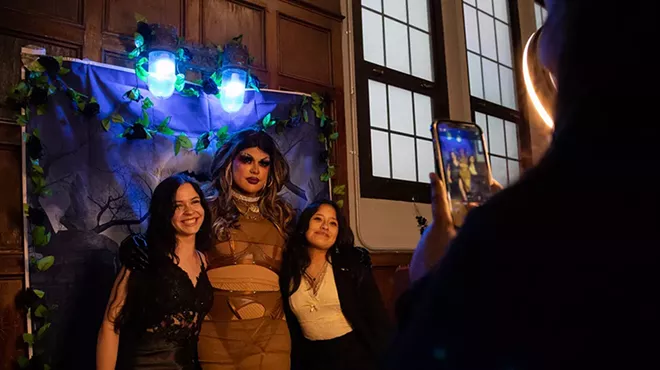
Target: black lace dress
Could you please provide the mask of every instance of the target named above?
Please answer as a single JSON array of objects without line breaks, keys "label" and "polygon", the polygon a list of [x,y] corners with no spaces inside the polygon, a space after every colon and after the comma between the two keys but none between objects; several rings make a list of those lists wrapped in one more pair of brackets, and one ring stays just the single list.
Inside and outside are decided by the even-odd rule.
[{"label": "black lace dress", "polygon": [[205,266],[202,265],[196,286],[190,279],[187,273],[173,262],[168,260],[157,268],[152,268],[145,271],[133,271],[128,282],[127,297],[124,306],[128,314],[125,323],[120,330],[120,342],[116,369],[126,370],[133,369],[168,370],[196,370],[200,369],[197,353],[197,346],[201,324],[213,303],[213,290],[208,278]]}]

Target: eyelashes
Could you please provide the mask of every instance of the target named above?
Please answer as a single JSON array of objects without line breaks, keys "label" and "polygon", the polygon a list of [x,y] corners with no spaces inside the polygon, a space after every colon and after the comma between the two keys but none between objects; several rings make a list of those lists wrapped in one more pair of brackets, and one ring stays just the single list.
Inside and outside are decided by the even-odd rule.
[{"label": "eyelashes", "polygon": [[[254,160],[253,157],[247,154],[241,154],[239,158],[240,162],[244,164],[252,164]],[[270,159],[262,159],[259,163],[260,166],[265,168],[269,167],[271,163]]]}]

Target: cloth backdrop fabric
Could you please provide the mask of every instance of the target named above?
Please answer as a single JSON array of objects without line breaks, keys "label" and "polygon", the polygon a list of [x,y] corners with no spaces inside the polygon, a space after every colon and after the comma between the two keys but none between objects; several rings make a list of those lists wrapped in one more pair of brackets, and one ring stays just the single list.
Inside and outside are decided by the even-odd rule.
[{"label": "cloth backdrop fabric", "polygon": [[[102,110],[96,119],[75,114],[70,99],[61,93],[50,96],[46,114],[33,117],[27,128],[28,132],[38,128],[45,153],[40,162],[53,195],[38,200],[48,216],[47,228],[52,234],[51,243],[31,252],[32,256],[53,255],[56,262],[48,271],[31,273],[32,287],[46,291],[49,303],[58,305],[54,313],[49,340],[56,368],[77,369],[93,369],[96,337],[114,278],[119,266],[116,254],[120,242],[130,233],[144,231],[151,192],[162,179],[184,170],[208,175],[216,144],[199,154],[182,149],[178,156],[174,156],[174,138],[158,134],[148,140],[129,140],[118,136],[125,130],[120,124],[112,124],[108,133],[103,129],[100,120],[117,111],[131,124],[142,114],[141,103],[132,102],[122,96],[137,84],[144,96],[150,97],[155,106],[148,111],[152,125],[156,125],[168,116],[172,117],[169,127],[177,134],[184,133],[195,143],[198,135],[227,126],[229,134],[257,124],[269,113],[275,118],[288,118],[290,108],[301,103],[302,95],[273,91],[246,91],[244,108],[233,114],[225,113],[214,96],[185,97],[176,93],[167,100],[156,99],[149,92],[146,85],[131,72],[113,67],[83,62],[64,62],[72,71],[63,78],[66,83],[81,93],[96,97]],[[298,212],[312,201],[329,197],[328,183],[319,180],[326,167],[321,158],[324,147],[318,140],[320,130],[314,114],[310,109],[308,123],[302,122],[278,135],[272,127],[268,130],[289,162],[292,179],[281,193]],[[28,180],[28,195],[32,184]]]}]

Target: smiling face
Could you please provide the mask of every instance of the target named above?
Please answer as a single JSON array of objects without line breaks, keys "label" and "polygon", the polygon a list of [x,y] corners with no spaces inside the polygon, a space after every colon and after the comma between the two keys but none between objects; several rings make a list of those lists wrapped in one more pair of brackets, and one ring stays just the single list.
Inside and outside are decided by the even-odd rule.
[{"label": "smiling face", "polygon": [[200,197],[193,187],[190,183],[185,183],[178,188],[175,197],[175,210],[171,221],[176,233],[177,237],[184,237],[194,235],[199,231],[205,216],[204,210],[202,206]]},{"label": "smiling face", "polygon": [[234,159],[232,163],[232,174],[234,187],[241,193],[248,196],[255,196],[266,187],[269,174],[271,162],[269,155],[257,147],[253,147],[241,151]]},{"label": "smiling face", "polygon": [[335,210],[332,206],[326,204],[322,204],[310,219],[308,228],[305,234],[306,239],[310,246],[318,249],[327,250],[333,246],[336,242],[339,229],[338,226],[337,216]]}]

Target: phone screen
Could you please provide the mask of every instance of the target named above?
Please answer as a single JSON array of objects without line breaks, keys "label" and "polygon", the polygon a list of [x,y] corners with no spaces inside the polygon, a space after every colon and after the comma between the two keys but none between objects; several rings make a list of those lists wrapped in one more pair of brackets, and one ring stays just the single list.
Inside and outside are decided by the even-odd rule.
[{"label": "phone screen", "polygon": [[436,164],[442,172],[442,177],[447,186],[454,223],[458,228],[462,225],[468,210],[485,202],[491,196],[490,185],[490,169],[481,131],[477,125],[467,123],[447,122],[439,122],[434,126],[436,131],[434,135],[438,143],[436,157]]}]

